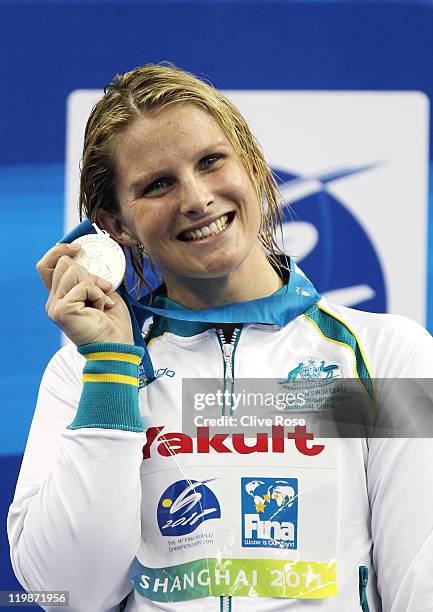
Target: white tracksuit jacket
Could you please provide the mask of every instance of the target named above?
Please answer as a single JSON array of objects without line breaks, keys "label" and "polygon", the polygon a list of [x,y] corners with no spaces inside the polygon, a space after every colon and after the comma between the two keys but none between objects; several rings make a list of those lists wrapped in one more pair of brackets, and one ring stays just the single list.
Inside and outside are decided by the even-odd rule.
[{"label": "white tracksuit jacket", "polygon": [[[372,378],[432,378],[433,339],[421,326],[399,316],[364,313],[322,301],[284,326],[245,323],[230,347],[224,347],[214,327],[191,335],[165,330],[147,345],[158,377],[138,393],[132,382],[137,355],[129,345],[88,345],[86,359],[70,344],[55,354],[45,372],[8,523],[12,561],[17,577],[26,590],[69,590],[72,612],[105,612],[118,610],[123,599],[126,611],[247,611],[360,612],[359,567],[369,568],[366,596],[370,612],[433,612],[433,444],[431,439],[353,439],[296,441],[287,437],[288,427],[273,440],[265,434],[258,440],[229,436],[212,439],[202,427],[195,437],[181,433],[182,378],[190,377],[299,379],[317,376],[356,377],[364,367]],[[76,417],[80,396],[87,416],[72,429],[66,428]],[[141,428],[132,413],[139,407]],[[126,426],[121,412],[130,413]],[[83,364],[86,368],[83,390]]]}]

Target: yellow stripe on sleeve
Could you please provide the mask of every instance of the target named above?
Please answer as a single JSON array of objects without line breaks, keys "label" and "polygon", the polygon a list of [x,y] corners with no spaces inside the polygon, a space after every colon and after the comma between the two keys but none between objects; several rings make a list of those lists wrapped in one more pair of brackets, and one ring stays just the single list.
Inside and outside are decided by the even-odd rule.
[{"label": "yellow stripe on sleeve", "polygon": [[102,373],[97,374],[83,374],[83,382],[97,382],[95,383],[111,382],[123,384],[128,384],[133,386],[138,387],[138,379],[135,377],[124,375],[118,374]]},{"label": "yellow stripe on sleeve", "polygon": [[95,352],[85,355],[86,361],[91,361],[100,360],[105,361],[109,360],[125,362],[132,363],[136,365],[140,365],[141,357],[133,354],[113,352]]}]

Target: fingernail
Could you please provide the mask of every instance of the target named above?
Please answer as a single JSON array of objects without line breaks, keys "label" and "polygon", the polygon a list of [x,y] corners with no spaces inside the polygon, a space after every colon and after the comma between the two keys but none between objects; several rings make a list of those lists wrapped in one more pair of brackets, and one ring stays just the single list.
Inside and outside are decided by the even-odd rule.
[{"label": "fingernail", "polygon": [[108,305],[113,305],[115,304],[114,300],[113,300],[109,297],[107,295],[106,299],[106,303],[110,304]]},{"label": "fingernail", "polygon": [[73,244],[69,244],[68,247],[73,250],[76,250],[77,251],[81,249],[80,245]]}]

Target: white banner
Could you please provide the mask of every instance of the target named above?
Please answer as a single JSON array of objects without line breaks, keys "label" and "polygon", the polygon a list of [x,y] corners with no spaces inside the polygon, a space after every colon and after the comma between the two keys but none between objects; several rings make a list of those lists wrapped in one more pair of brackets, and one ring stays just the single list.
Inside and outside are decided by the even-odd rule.
[{"label": "white banner", "polygon": [[[267,160],[280,177],[283,196],[292,206],[294,215],[285,210],[284,247],[286,252],[294,256],[322,292],[335,301],[350,306],[402,314],[425,325],[427,266],[428,141],[429,106],[427,97],[420,92],[395,92],[257,91],[225,91],[241,110],[263,148]],[[67,119],[66,193],[65,230],[69,229],[78,222],[79,161],[81,156],[85,123],[93,105],[103,92],[97,90],[78,90],[69,95]]]}]

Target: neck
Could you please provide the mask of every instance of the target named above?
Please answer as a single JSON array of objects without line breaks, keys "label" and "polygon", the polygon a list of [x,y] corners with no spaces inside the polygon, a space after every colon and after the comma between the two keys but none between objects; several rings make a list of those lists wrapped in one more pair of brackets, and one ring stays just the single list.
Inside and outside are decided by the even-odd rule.
[{"label": "neck", "polygon": [[282,287],[284,283],[267,259],[263,252],[261,258],[252,266],[241,265],[233,272],[225,276],[214,278],[183,278],[181,283],[177,278],[164,275],[168,297],[191,310],[198,310],[258,299],[269,296]]}]

